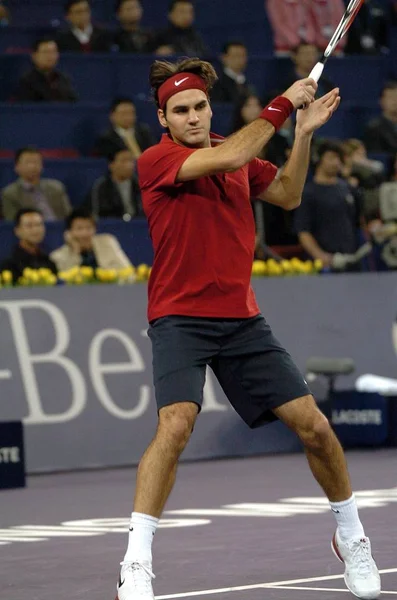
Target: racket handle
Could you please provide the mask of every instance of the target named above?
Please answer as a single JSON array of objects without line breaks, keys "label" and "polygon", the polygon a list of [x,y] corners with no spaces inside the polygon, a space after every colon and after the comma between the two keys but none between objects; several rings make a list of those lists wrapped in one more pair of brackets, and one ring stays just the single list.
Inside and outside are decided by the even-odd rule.
[{"label": "racket handle", "polygon": [[318,82],[322,74],[324,67],[324,63],[320,62],[317,62],[315,66],[313,68],[309,75],[309,78],[311,78]]}]

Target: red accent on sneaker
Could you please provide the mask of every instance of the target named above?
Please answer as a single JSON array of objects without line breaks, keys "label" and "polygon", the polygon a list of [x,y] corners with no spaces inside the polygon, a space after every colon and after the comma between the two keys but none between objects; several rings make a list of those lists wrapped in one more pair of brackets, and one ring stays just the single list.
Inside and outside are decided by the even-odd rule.
[{"label": "red accent on sneaker", "polygon": [[336,554],[340,561],[344,563],[344,560],[339,551],[338,544],[337,546],[336,539],[336,531],[333,536],[332,541],[333,548]]}]

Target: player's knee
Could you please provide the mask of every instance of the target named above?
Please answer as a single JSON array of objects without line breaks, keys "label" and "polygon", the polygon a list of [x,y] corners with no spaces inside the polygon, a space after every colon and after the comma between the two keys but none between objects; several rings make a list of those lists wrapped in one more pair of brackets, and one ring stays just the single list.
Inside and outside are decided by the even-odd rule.
[{"label": "player's knee", "polygon": [[161,409],[159,415],[159,422],[157,435],[165,439],[176,452],[180,453],[186,445],[191,435],[197,415],[198,410],[196,405],[192,403],[179,403]]},{"label": "player's knee", "polygon": [[333,434],[331,426],[328,420],[320,411],[316,411],[313,417],[304,429],[299,434],[304,445],[307,449],[314,450],[326,449],[332,440]]}]

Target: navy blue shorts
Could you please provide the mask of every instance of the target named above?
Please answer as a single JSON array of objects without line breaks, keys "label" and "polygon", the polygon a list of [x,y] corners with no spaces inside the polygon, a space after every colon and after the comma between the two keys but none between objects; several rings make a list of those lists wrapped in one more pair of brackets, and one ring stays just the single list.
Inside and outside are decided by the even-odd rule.
[{"label": "navy blue shorts", "polygon": [[240,416],[252,429],[277,419],[271,410],[297,398],[311,393],[302,375],[287,352],[273,335],[270,327],[262,315],[246,319],[216,319],[179,316],[168,316],[160,318],[150,324],[148,334],[152,342],[153,358],[153,375],[158,409],[179,402],[193,401],[201,408],[203,397],[203,390],[207,365],[212,369],[229,401]]}]

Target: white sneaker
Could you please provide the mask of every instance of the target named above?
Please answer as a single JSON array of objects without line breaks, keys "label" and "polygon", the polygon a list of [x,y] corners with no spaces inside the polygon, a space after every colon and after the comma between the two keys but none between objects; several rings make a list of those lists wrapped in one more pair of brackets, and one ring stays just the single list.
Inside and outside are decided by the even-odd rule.
[{"label": "white sneaker", "polygon": [[133,562],[121,562],[121,569],[119,579],[117,586],[117,595],[116,600],[154,600],[154,595],[152,585],[152,581],[155,577],[151,569],[151,565],[147,563]]},{"label": "white sneaker", "polygon": [[368,537],[344,541],[340,537],[337,529],[334,535],[331,543],[331,547],[336,557],[345,564],[345,569],[344,578],[347,587],[353,595],[363,600],[375,600],[381,594],[381,584],[379,572],[371,553],[371,545]]}]

